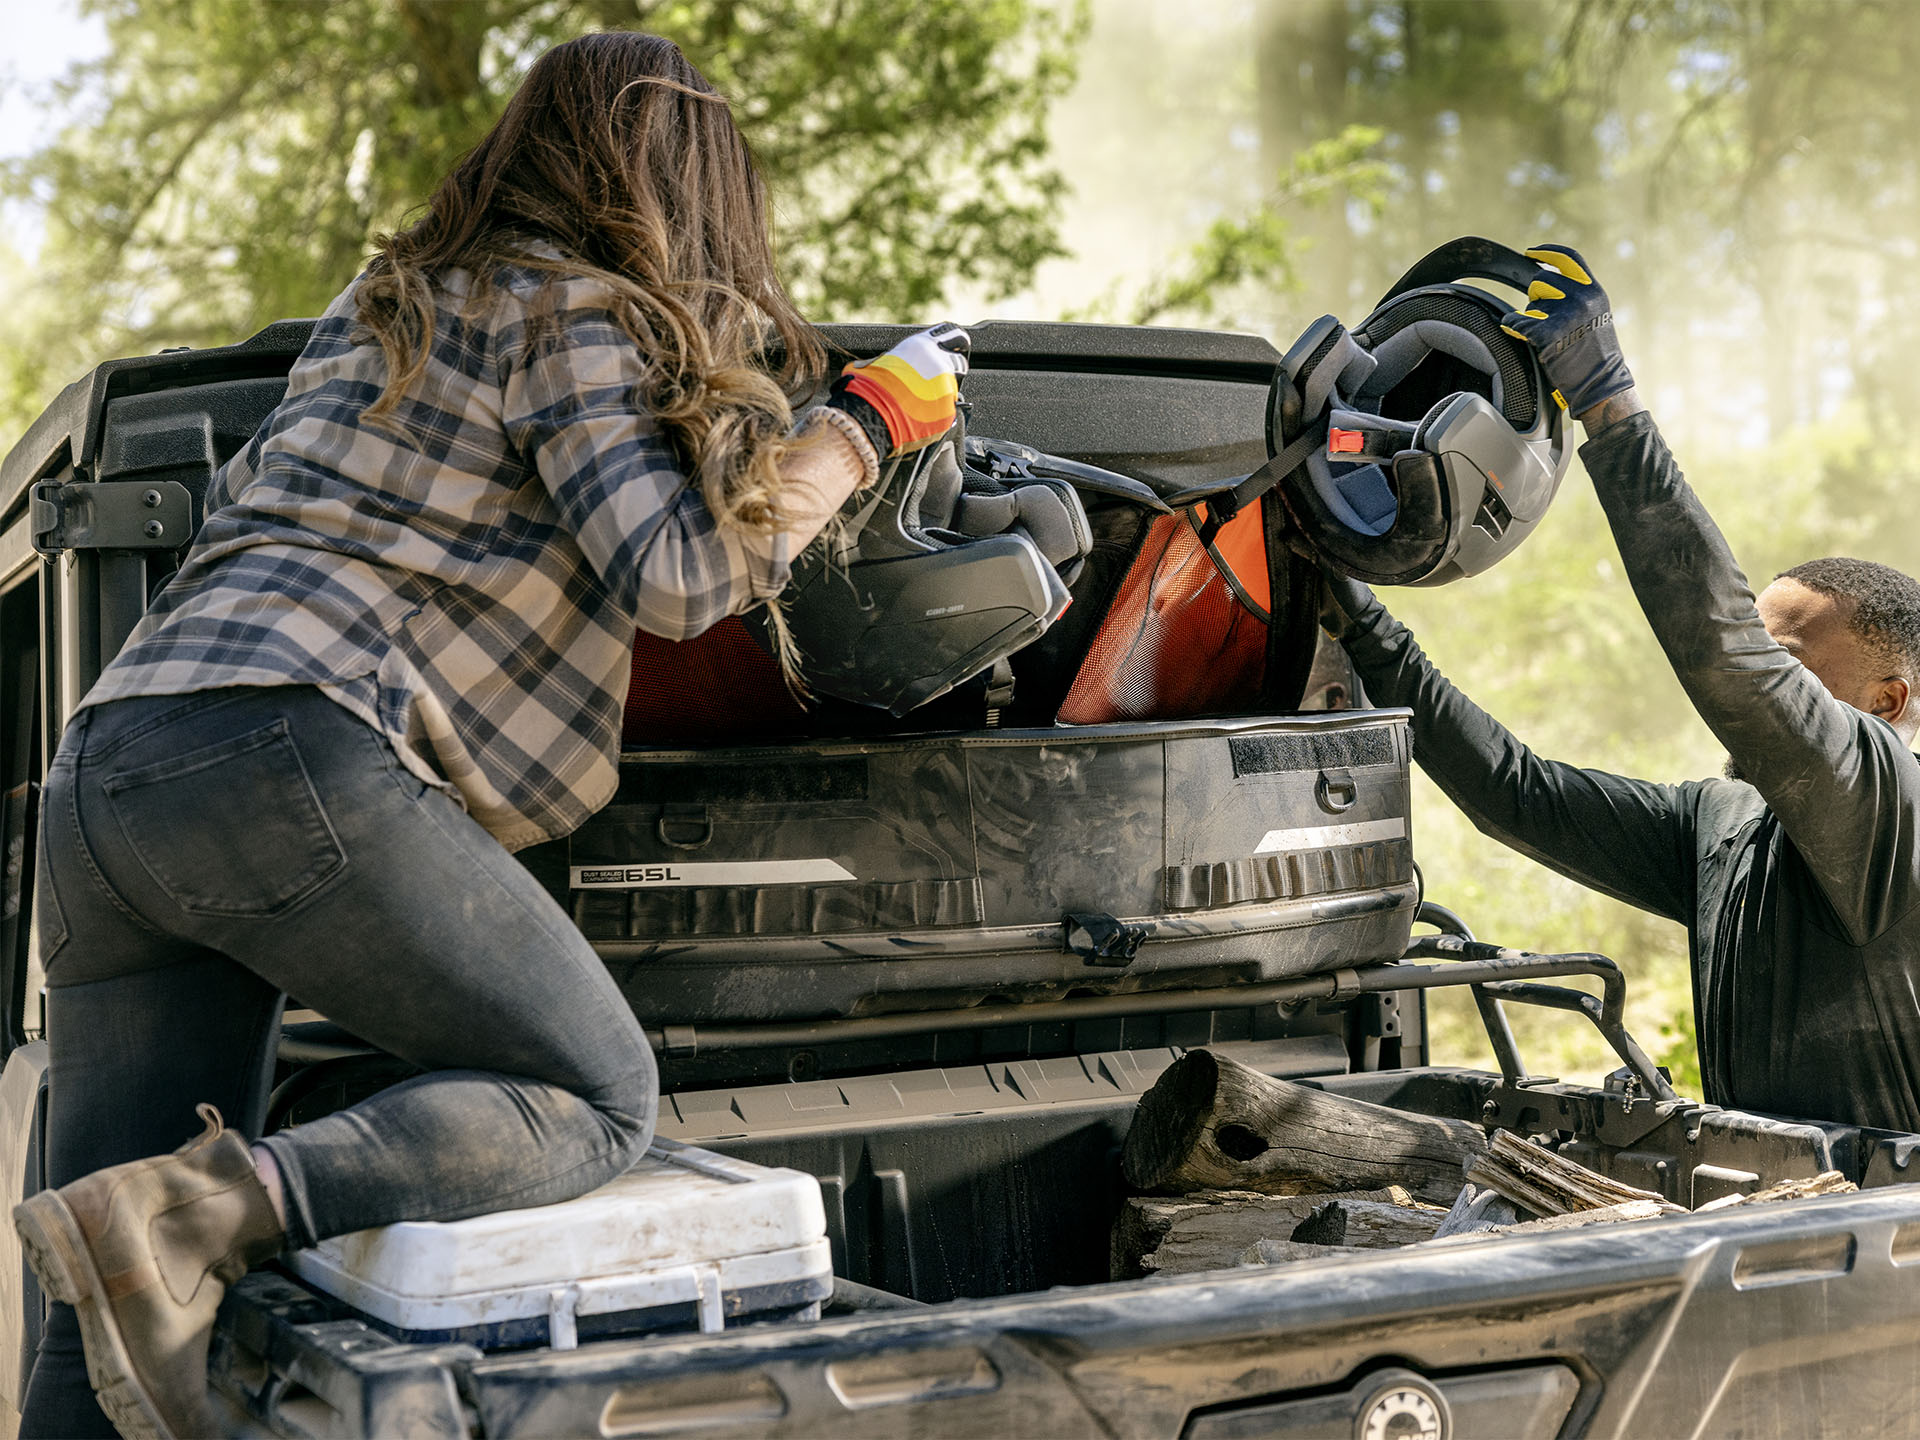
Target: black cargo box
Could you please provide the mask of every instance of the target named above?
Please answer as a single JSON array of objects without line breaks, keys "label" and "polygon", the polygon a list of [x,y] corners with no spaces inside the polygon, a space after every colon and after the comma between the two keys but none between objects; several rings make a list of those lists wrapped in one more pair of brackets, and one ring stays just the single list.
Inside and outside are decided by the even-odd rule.
[{"label": "black cargo box", "polygon": [[[1399,957],[1406,945],[1416,901],[1409,835],[1408,733],[1404,711],[969,733],[747,749],[627,753],[618,798],[566,841],[566,904],[647,1022],[771,1020],[971,1003],[992,995],[1023,999],[1272,978]],[[1135,928],[1132,941],[1098,955],[1073,916],[1109,916]]]}]

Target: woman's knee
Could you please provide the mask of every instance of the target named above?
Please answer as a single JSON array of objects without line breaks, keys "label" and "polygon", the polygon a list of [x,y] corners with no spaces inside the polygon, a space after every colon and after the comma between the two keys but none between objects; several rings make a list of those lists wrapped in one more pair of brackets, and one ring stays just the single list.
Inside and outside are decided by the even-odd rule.
[{"label": "woman's knee", "polygon": [[591,1097],[591,1101],[604,1118],[616,1146],[629,1162],[638,1159],[652,1141],[655,1132],[659,1099],[659,1085],[657,1067],[650,1047],[642,1039],[634,1067],[619,1080],[601,1089]]}]

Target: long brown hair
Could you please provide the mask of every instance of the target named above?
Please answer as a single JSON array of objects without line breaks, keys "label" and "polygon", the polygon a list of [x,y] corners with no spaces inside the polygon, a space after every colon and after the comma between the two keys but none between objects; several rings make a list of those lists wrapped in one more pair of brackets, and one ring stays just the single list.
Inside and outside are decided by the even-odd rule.
[{"label": "long brown hair", "polygon": [[[794,308],[774,268],[763,182],[725,101],[671,41],[649,34],[610,32],[586,35],[551,48],[535,63],[498,122],[437,189],[417,224],[377,240],[379,251],[357,293],[359,318],[384,349],[390,380],[365,418],[386,418],[425,368],[433,328],[435,280],[447,270],[465,270],[480,295],[501,263],[602,280],[647,364],[640,399],[689,464],[718,522],[768,532],[781,524],[781,462],[788,451],[793,402],[814,386],[826,363],[821,339]],[[776,370],[764,366],[770,340],[782,354]]]}]

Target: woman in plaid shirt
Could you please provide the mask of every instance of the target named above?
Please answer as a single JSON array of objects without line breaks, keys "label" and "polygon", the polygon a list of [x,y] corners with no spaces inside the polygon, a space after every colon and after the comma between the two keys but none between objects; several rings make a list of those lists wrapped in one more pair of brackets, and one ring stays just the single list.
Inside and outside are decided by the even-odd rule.
[{"label": "woman in plaid shirt", "polygon": [[[643,1034],[594,952],[508,851],[571,830],[611,797],[634,626],[677,640],[780,594],[793,557],[888,455],[929,443],[950,428],[967,337],[943,325],[835,378],[826,402],[795,420],[795,403],[817,390],[826,357],[774,275],[761,183],[725,102],[669,41],[606,33],[560,45],[538,61],[498,124],[320,320],[279,408],[212,486],[206,523],[186,562],[67,728],[45,788],[35,915],[48,981],[50,1186],[15,1212],[29,1258],[56,1301],[24,1406],[26,1435],[211,1434],[205,1396],[207,1335],[226,1284],[280,1249],[399,1220],[452,1218],[564,1200],[611,1180],[643,1152],[654,1130],[657,1072]],[[255,1142],[287,993],[427,1073],[350,1108]],[[197,1107],[206,1131],[172,1155]]]}]

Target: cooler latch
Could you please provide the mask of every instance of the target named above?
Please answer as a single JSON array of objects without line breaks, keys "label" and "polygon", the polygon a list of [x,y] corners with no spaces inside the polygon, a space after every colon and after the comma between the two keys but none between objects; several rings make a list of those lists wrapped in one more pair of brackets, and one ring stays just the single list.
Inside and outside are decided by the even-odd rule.
[{"label": "cooler latch", "polygon": [[555,1351],[576,1349],[579,1345],[578,1317],[613,1313],[655,1305],[675,1291],[675,1299],[691,1293],[700,1332],[714,1334],[725,1328],[725,1304],[720,1269],[711,1265],[694,1265],[683,1270],[642,1277],[612,1276],[578,1282],[553,1289],[548,1296],[548,1344]]}]

